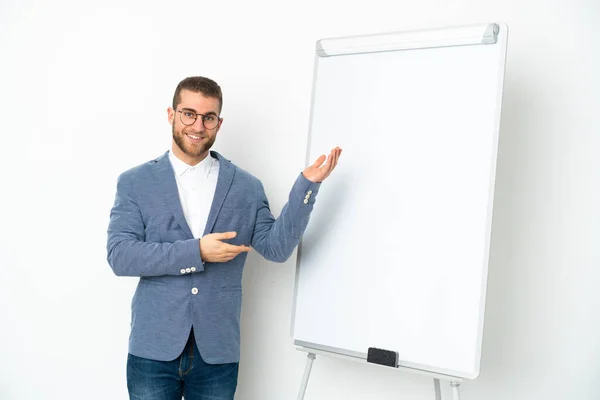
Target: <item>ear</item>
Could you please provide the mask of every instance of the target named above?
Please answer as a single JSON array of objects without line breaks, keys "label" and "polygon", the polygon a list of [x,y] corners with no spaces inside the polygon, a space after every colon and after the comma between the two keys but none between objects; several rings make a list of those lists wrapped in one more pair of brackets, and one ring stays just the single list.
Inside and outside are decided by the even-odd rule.
[{"label": "ear", "polygon": [[221,118],[220,117],[219,123],[217,128],[217,132],[219,131],[222,125],[224,120]]},{"label": "ear", "polygon": [[171,125],[173,126],[175,114],[175,110],[173,108],[169,107],[167,110],[168,114],[168,120],[170,124]]}]

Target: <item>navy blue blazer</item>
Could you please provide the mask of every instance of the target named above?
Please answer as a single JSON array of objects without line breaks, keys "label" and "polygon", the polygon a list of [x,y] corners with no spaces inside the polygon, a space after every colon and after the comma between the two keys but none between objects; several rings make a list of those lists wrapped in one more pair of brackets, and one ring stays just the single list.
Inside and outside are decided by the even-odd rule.
[{"label": "navy blue blazer", "polygon": [[[140,277],[131,305],[132,313],[129,352],[135,356],[164,361],[175,360],[183,350],[193,325],[196,343],[203,358],[208,363],[230,363],[239,361],[240,347],[240,317],[242,294],[242,272],[248,253],[242,253],[227,263],[204,263],[200,255],[198,239],[194,239],[185,219],[180,202],[174,173],[167,152],[158,158],[122,173],[118,178],[116,198],[110,214],[107,243],[107,260],[116,275]],[[261,181],[215,152],[210,152],[220,164],[217,186],[204,233],[236,231],[238,235],[227,243],[249,245],[266,259],[277,262],[285,262],[298,244],[307,225],[320,184],[309,181],[301,173],[293,186],[287,202],[277,220],[273,217]]]}]

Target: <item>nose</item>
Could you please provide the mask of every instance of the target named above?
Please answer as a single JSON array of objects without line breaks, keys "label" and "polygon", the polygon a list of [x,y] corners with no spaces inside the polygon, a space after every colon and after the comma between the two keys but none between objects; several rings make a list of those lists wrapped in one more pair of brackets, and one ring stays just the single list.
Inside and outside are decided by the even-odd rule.
[{"label": "nose", "polygon": [[199,132],[203,132],[205,128],[204,127],[201,115],[196,118],[196,120],[191,126],[194,130]]}]

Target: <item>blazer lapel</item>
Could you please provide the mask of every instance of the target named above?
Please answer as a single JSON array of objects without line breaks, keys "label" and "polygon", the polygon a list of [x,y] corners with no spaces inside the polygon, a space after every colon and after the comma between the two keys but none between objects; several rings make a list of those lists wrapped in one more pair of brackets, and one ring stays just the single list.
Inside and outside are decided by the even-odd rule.
[{"label": "blazer lapel", "polygon": [[231,162],[215,151],[210,151],[211,155],[219,160],[219,172],[217,184],[211,208],[209,214],[206,227],[203,235],[211,233],[226,196],[232,184],[235,173],[235,168],[231,163]]},{"label": "blazer lapel", "polygon": [[185,219],[183,212],[173,169],[168,157],[168,151],[157,159],[153,169],[154,174],[158,181],[162,192],[164,192],[169,207],[177,222],[189,238],[193,238],[193,235]]}]

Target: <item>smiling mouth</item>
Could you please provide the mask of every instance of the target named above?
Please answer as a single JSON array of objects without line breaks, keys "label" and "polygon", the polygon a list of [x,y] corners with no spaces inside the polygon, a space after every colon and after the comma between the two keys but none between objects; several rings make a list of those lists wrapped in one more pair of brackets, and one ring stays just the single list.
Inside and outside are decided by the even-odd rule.
[{"label": "smiling mouth", "polygon": [[186,136],[193,142],[199,142],[204,138],[201,136],[188,133],[185,133]]}]

